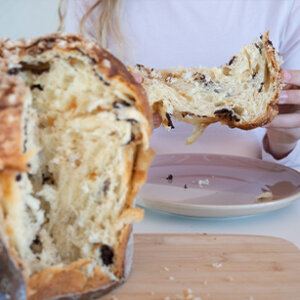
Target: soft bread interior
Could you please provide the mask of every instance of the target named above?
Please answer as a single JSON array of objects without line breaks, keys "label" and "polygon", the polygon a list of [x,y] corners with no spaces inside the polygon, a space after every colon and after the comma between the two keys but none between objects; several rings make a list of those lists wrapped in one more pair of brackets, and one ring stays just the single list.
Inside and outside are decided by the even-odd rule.
[{"label": "soft bread interior", "polygon": [[[278,96],[278,75],[268,56],[266,44],[272,48],[267,34],[262,40],[257,40],[252,44],[242,47],[239,53],[231,58],[225,66],[210,68],[205,67],[193,68],[186,68],[180,67],[158,70],[147,68],[141,65],[135,67],[134,71],[144,77],[143,85],[147,92],[150,104],[153,110],[159,113],[163,121],[163,125],[169,129],[173,127],[171,116],[188,123],[195,124],[196,128],[193,135],[187,142],[193,142],[202,132],[207,125],[214,122],[220,121],[232,127],[237,127],[248,129],[262,125],[264,121],[271,121],[266,117],[270,104],[275,103]],[[281,58],[275,53],[277,63],[281,64]]]},{"label": "soft bread interior", "polygon": [[37,154],[30,160],[30,172],[21,174],[17,179],[22,192],[20,203],[15,214],[22,215],[21,219],[14,224],[15,243],[26,269],[27,275],[31,275],[51,266],[60,265],[64,266],[81,259],[90,259],[91,263],[82,271],[91,276],[96,265],[101,266],[101,272],[114,279],[113,267],[115,258],[115,250],[119,246],[123,225],[129,220],[122,220],[121,213],[126,209],[125,204],[132,174],[132,168],[135,158],[137,145],[145,135],[146,120],[142,113],[136,108],[135,99],[130,89],[119,81],[106,79],[104,75],[95,70],[87,57],[75,50],[70,52],[56,51],[45,52],[37,57],[25,56],[21,62],[21,70],[19,74],[24,80],[29,89],[28,96],[25,100],[23,119],[23,152],[36,148]]}]

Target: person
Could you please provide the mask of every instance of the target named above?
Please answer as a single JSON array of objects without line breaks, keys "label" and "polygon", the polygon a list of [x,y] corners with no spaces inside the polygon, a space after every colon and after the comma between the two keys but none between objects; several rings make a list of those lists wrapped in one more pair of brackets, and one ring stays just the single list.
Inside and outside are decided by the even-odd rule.
[{"label": "person", "polygon": [[169,132],[160,126],[152,133],[151,144],[157,154],[182,152],[227,154],[259,158],[280,163],[292,167],[300,167],[300,18],[300,1],[292,0],[262,0],[258,1],[248,0],[166,0],[162,1],[150,0],[71,0],[66,2],[65,31],[71,33],[77,33],[81,31],[88,36],[95,38],[106,48],[126,64],[133,65],[137,63],[156,68],[165,68],[177,66],[193,67],[202,66],[212,67],[226,63],[242,46],[249,43],[270,29],[270,39],[282,56],[284,61],[282,75],[286,89],[281,93],[279,101],[279,115],[266,127],[247,131],[232,129],[218,123],[210,125],[202,136],[193,145],[186,146],[185,141],[192,129],[190,125],[180,122],[175,122],[175,129]]}]

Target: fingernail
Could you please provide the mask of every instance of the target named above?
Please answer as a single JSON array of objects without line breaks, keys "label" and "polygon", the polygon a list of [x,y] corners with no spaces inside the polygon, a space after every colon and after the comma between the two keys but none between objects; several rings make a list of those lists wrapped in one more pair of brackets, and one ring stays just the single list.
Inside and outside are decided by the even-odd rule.
[{"label": "fingernail", "polygon": [[288,97],[288,93],[286,91],[282,91],[280,95],[280,97],[278,101],[279,104],[282,104],[287,102]]},{"label": "fingernail", "polygon": [[291,74],[287,71],[283,71],[283,78],[285,82],[288,82],[291,78]]}]

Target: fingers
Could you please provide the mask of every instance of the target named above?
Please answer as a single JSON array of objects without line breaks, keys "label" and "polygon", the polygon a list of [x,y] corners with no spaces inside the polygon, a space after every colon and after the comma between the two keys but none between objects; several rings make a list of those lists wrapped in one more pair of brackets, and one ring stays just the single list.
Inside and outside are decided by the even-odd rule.
[{"label": "fingers", "polygon": [[285,90],[281,92],[280,97],[278,101],[279,104],[300,104],[300,89],[298,90]]},{"label": "fingers", "polygon": [[286,84],[283,86],[283,90],[295,90],[300,89],[300,87],[296,85],[290,84]]},{"label": "fingers", "polygon": [[142,76],[138,74],[132,73],[132,75],[135,79],[137,83],[142,83],[143,81],[143,77]]},{"label": "fingers", "polygon": [[299,128],[300,131],[300,113],[294,113],[292,114],[287,114],[277,115],[275,119],[269,124],[265,127],[270,128],[287,128],[285,129],[292,128]]},{"label": "fingers", "polygon": [[284,82],[284,83],[289,84],[296,85],[300,87],[300,70],[284,70],[281,72]]},{"label": "fingers", "polygon": [[153,125],[154,129],[159,127],[162,121],[162,120],[159,114],[158,113],[154,113],[153,116]]}]

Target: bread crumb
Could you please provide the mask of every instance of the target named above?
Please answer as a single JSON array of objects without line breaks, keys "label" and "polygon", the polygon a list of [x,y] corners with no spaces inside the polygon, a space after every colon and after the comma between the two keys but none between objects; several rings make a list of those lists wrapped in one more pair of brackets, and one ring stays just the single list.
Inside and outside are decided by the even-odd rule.
[{"label": "bread crumb", "polygon": [[117,300],[119,299],[115,296],[113,296],[112,295],[111,300]]},{"label": "bread crumb", "polygon": [[272,192],[268,191],[264,192],[263,192],[259,195],[255,197],[255,203],[266,202],[271,201],[273,200],[273,196]]},{"label": "bread crumb", "polygon": [[232,276],[230,276],[226,279],[228,279],[228,281],[232,282],[234,280]]},{"label": "bread crumb", "polygon": [[164,269],[164,270],[168,272],[169,270],[169,268],[165,266]]},{"label": "bread crumb", "polygon": [[168,296],[163,299],[165,300],[170,300],[170,297]]},{"label": "bread crumb", "polygon": [[204,280],[203,284],[206,286],[207,286],[208,282],[207,280]]},{"label": "bread crumb", "polygon": [[202,180],[200,179],[198,182],[199,187],[202,188],[204,187],[202,186],[209,185],[209,180],[208,179]]},{"label": "bread crumb", "polygon": [[221,268],[222,267],[222,263],[216,263],[218,262],[214,263],[211,265],[215,268]]},{"label": "bread crumb", "polygon": [[184,300],[191,300],[193,299],[192,290],[188,288],[189,289],[183,290]]},{"label": "bread crumb", "polygon": [[154,290],[153,292],[152,290],[150,293],[151,296],[154,296],[155,294]]},{"label": "bread crumb", "polygon": [[174,278],[175,277],[171,276],[170,275],[169,280],[173,281],[171,280],[174,280]]}]

